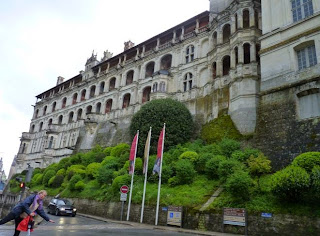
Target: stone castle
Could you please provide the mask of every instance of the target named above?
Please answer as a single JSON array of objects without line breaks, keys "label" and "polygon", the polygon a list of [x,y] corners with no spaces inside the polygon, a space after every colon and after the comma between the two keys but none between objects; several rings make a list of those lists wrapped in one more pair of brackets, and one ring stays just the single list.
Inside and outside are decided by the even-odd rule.
[{"label": "stone castle", "polygon": [[66,80],[62,77],[58,77],[56,86],[38,95],[29,132],[22,133],[20,148],[14,162],[16,172],[20,172],[27,168],[27,162],[33,167],[44,167],[69,155],[75,150],[87,150],[98,144],[105,146],[115,145],[120,142],[129,142],[128,128],[133,114],[139,110],[143,104],[153,99],[172,98],[182,102],[187,106],[197,123],[203,124],[216,118],[221,114],[229,114],[241,134],[252,135],[252,144],[261,149],[279,166],[285,165],[297,154],[303,151],[320,150],[320,24],[320,1],[314,0],[210,0],[210,9],[137,45],[129,41],[125,43],[124,51],[116,56],[106,50],[100,62],[94,52],[85,64],[85,70],[72,78]]}]

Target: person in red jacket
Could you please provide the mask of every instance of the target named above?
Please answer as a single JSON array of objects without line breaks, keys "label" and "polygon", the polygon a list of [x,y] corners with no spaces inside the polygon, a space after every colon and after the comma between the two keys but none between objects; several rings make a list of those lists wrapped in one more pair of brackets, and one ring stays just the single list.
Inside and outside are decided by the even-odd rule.
[{"label": "person in red jacket", "polygon": [[43,219],[52,223],[54,223],[54,221],[50,219],[43,209],[43,199],[47,196],[47,192],[44,190],[42,190],[36,194],[31,195],[18,204],[12,209],[10,213],[1,220],[0,221],[0,225],[4,224],[14,219],[15,221],[15,232],[14,236],[18,236],[21,232],[17,230],[17,228],[19,224],[24,218],[28,216],[28,215],[33,216],[36,214],[40,215]]}]

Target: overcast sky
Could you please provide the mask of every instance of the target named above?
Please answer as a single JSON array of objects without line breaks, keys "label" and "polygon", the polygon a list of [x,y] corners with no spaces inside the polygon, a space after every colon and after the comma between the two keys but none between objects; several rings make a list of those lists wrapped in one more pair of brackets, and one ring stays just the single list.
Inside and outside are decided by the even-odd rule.
[{"label": "overcast sky", "polygon": [[13,158],[17,154],[20,143],[21,132],[29,132],[29,126],[33,112],[33,106],[36,101],[35,96],[55,86],[58,75],[68,79],[78,74],[80,70],[84,70],[84,64],[91,55],[93,50],[98,54],[98,60],[102,57],[105,50],[112,52],[114,56],[123,51],[125,41],[132,40],[136,45],[188,19],[209,9],[209,0],[163,0],[159,1],[149,0],[120,0],[116,1],[104,0],[9,0],[0,2],[0,129],[0,155],[3,159],[6,175],[8,175]]}]

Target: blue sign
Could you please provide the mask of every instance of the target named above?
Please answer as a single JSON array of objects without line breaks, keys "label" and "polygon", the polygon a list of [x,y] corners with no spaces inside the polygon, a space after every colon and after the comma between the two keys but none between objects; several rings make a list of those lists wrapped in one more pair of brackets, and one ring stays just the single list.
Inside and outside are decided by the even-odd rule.
[{"label": "blue sign", "polygon": [[272,218],[272,213],[261,213],[261,217],[268,218]]},{"label": "blue sign", "polygon": [[168,211],[168,207],[162,207],[162,211]]},{"label": "blue sign", "polygon": [[170,213],[170,218],[173,218],[174,217],[174,213]]}]

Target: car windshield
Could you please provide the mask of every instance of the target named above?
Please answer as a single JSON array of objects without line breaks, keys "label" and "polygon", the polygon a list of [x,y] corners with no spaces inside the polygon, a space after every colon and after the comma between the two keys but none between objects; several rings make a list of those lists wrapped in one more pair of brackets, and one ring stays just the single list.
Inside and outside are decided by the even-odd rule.
[{"label": "car windshield", "polygon": [[60,199],[59,201],[58,199],[57,205],[72,205],[70,201],[68,200],[64,200]]}]

